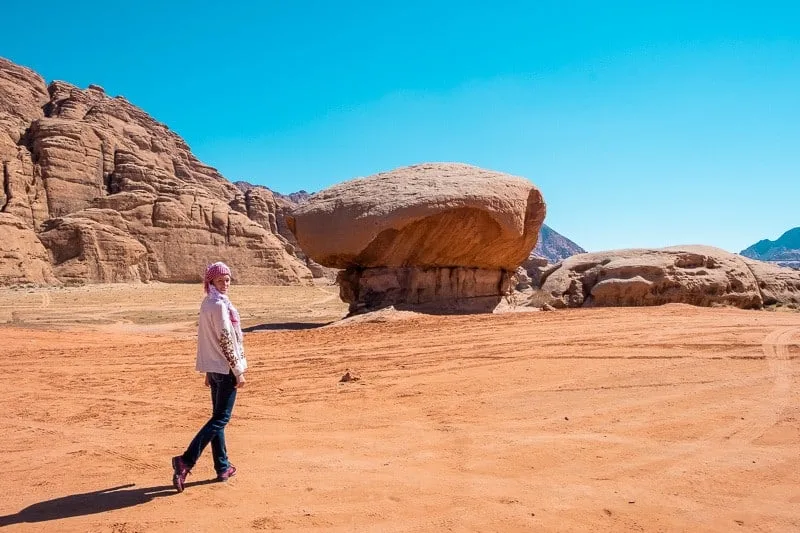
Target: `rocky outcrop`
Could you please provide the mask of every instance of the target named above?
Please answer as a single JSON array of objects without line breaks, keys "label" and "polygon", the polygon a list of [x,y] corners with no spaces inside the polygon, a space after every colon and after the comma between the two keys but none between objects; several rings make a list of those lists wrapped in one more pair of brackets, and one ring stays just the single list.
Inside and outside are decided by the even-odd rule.
[{"label": "rocky outcrop", "polygon": [[552,297],[554,305],[559,307],[618,306],[641,306],[671,303],[686,303],[701,306],[725,305],[748,309],[753,309],[776,303],[800,304],[800,274],[790,270],[747,260],[723,250],[706,246],[678,246],[660,249],[633,249],[591,253],[572,256],[543,274],[542,289]]},{"label": "rocky outcrop", "polygon": [[0,268],[0,285],[9,285],[26,283],[41,284],[49,284],[57,282],[50,263],[48,252],[34,233],[19,217],[6,213],[0,213]]},{"label": "rocky outcrop", "polygon": [[296,209],[287,221],[305,254],[324,266],[345,269],[339,276],[342,298],[349,303],[352,313],[393,305],[397,308],[454,311],[487,310],[511,289],[511,275],[534,247],[545,213],[545,205],[538,189],[525,179],[460,164],[429,163],[400,169],[339,184],[318,193]]},{"label": "rocky outcrop", "polygon": [[779,266],[771,263],[745,258],[743,260],[753,274],[757,281],[763,306],[787,306],[800,307],[800,272],[796,270]]},{"label": "rocky outcrop", "polygon": [[[287,251],[299,259],[309,270],[313,277],[334,284],[339,270],[322,266],[308,257],[300,247],[295,236],[288,226],[287,219],[296,208],[308,201],[310,194],[305,191],[301,191],[285,195],[275,192],[264,186],[254,185],[244,181],[238,181],[234,183],[244,194],[247,207],[246,213],[253,211],[268,214],[258,219],[261,225],[270,229],[284,244]],[[262,206],[254,210],[252,206],[256,201]]]},{"label": "rocky outcrop", "polygon": [[2,184],[0,191],[0,253],[0,284],[56,282],[46,251],[33,230],[48,218],[46,191],[40,178],[34,171],[34,165],[30,151],[24,146],[23,137],[30,123],[44,117],[43,107],[49,98],[44,80],[34,72],[0,58],[0,177]]},{"label": "rocky outcrop", "polygon": [[544,273],[553,266],[549,263],[547,259],[532,255],[522,263],[516,273],[517,283],[515,289],[519,291],[534,287],[538,288],[541,284],[541,280]]},{"label": "rocky outcrop", "polygon": [[86,280],[100,280],[106,282],[122,282],[142,279],[142,277],[149,278],[146,261],[147,249],[128,233],[113,226],[78,216],[47,220],[39,236],[40,240],[49,251],[54,265],[54,271],[59,280],[70,282],[80,282]]},{"label": "rocky outcrop", "polygon": [[[219,259],[231,264],[237,282],[282,284],[309,283],[311,272],[293,254],[294,249],[279,236],[274,213],[274,199],[257,191],[246,195],[212,168],[197,160],[179,136],[121,97],[109,98],[101,87],[92,85],[86,91],[59,80],[46,87],[41,77],[31,71],[0,59],[0,156],[3,172],[3,194],[0,198],[0,211],[14,218],[14,227],[29,233],[25,239],[38,242],[46,249],[53,276],[62,281],[108,282],[146,280],[175,281],[198,281],[206,264]],[[43,277],[31,273],[20,278],[39,283]]]}]

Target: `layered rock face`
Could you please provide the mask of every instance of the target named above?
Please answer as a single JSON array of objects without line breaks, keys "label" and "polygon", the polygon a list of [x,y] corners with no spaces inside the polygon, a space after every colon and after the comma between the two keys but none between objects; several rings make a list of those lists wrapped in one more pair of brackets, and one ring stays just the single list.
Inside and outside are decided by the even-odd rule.
[{"label": "layered rock face", "polygon": [[244,181],[238,181],[234,183],[245,195],[246,203],[251,206],[253,199],[267,197],[273,200],[264,202],[264,208],[257,211],[268,214],[268,223],[274,233],[287,245],[286,249],[300,260],[309,270],[314,278],[321,278],[330,283],[334,283],[337,277],[338,269],[324,267],[308,257],[300,247],[294,235],[288,227],[287,219],[294,210],[307,201],[311,195],[305,191],[301,191],[286,195],[275,192],[263,186],[250,184]]},{"label": "layered rock face", "polygon": [[564,307],[661,305],[667,303],[686,303],[701,306],[725,305],[748,309],[754,309],[778,303],[800,305],[800,272],[746,259],[717,248],[705,246],[677,246],[660,249],[635,249],[581,254],[568,258],[543,275],[541,288],[552,296],[556,306]]},{"label": "layered rock face", "polygon": [[58,282],[53,273],[48,253],[42,243],[24,222],[16,216],[6,213],[0,213],[0,265],[0,285],[8,285],[24,283],[47,284]]},{"label": "layered rock face", "polygon": [[744,262],[753,274],[757,281],[763,306],[784,305],[800,307],[800,271],[766,262],[744,258]]},{"label": "layered rock face", "polygon": [[109,98],[98,85],[82,90],[61,81],[46,86],[40,75],[0,58],[0,157],[4,190],[0,196],[0,231],[24,234],[17,241],[32,243],[11,252],[7,241],[0,245],[0,283],[71,281],[106,282],[159,280],[172,282],[200,280],[205,265],[219,259],[231,264],[237,282],[277,284],[309,283],[312,275],[294,255],[292,247],[279,236],[270,205],[275,200],[268,194],[247,196],[212,168],[198,161],[181,138],[121,97]]},{"label": "layered rock face", "polygon": [[397,308],[452,312],[486,311],[492,309],[510,289],[510,275],[527,257],[534,246],[545,215],[545,205],[539,190],[525,179],[461,164],[432,163],[403,168],[339,184],[316,194],[296,209],[287,220],[301,247],[308,256],[323,266],[342,269],[338,279],[343,300],[350,303],[351,314],[393,305]]}]

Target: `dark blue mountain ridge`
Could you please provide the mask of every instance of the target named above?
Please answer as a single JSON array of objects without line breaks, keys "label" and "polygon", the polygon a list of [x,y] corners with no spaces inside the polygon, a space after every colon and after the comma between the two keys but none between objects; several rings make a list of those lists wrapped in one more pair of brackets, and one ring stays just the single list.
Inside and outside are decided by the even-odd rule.
[{"label": "dark blue mountain ridge", "polygon": [[800,227],[796,227],[787,231],[775,241],[764,239],[740,252],[741,255],[755,259],[773,262],[800,262]]},{"label": "dark blue mountain ridge", "polygon": [[560,234],[545,224],[543,224],[540,230],[538,241],[532,253],[532,255],[547,259],[549,263],[557,263],[573,255],[587,252],[584,249],[569,239]]}]

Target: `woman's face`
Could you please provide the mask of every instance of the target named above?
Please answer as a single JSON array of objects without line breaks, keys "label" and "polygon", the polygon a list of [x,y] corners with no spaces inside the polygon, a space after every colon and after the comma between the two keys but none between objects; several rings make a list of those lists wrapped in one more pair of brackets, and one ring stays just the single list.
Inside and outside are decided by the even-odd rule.
[{"label": "woman's face", "polygon": [[225,274],[216,277],[213,279],[212,284],[221,294],[226,294],[228,290],[230,285],[231,279],[230,275]]}]

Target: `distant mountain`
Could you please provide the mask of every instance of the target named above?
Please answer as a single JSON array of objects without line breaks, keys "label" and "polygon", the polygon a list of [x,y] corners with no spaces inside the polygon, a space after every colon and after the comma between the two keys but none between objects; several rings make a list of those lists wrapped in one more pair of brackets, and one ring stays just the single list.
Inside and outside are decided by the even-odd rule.
[{"label": "distant mountain", "polygon": [[312,193],[302,190],[285,195],[277,192],[263,185],[255,185],[245,181],[235,181],[233,184],[243,192],[253,189],[263,189],[267,190],[277,199],[283,199],[288,201],[289,203],[298,205],[306,202]]},{"label": "distant mountain", "polygon": [[304,190],[300,190],[286,195],[273,191],[273,194],[278,198],[285,199],[295,204],[300,204],[305,203],[312,194]]},{"label": "distant mountain", "polygon": [[751,258],[774,263],[795,268],[800,268],[800,226],[787,231],[779,238],[775,241],[764,239],[742,251],[741,255]]},{"label": "distant mountain", "polygon": [[557,263],[573,255],[587,253],[585,250],[572,241],[561,235],[545,224],[544,223],[540,231],[538,242],[532,252],[532,255],[547,259],[549,263]]}]

